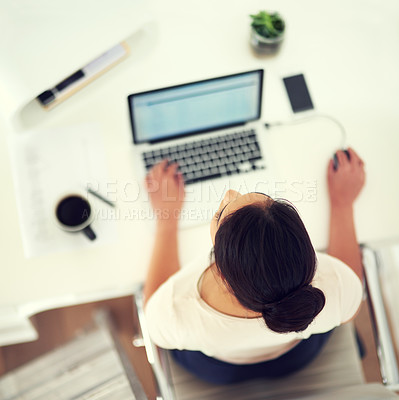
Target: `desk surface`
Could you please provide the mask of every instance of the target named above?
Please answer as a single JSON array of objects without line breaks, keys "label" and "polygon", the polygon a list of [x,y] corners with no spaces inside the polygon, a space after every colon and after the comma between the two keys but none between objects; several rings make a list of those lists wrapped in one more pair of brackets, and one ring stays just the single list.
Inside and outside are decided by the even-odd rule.
[{"label": "desk surface", "polygon": [[[258,57],[249,46],[249,15],[264,8],[263,1],[243,2],[238,0],[204,1],[194,3],[154,1],[153,8],[155,22],[131,38],[131,54],[129,58],[49,113],[34,116],[28,111],[22,117],[25,128],[44,129],[95,121],[101,124],[101,136],[105,144],[109,178],[120,183],[135,180],[131,133],[128,116],[127,95],[134,92],[263,67],[266,74],[262,117],[264,121],[289,120],[292,116],[280,78],[298,72],[304,72],[317,111],[337,118],[346,128],[348,145],[354,147],[365,160],[367,172],[367,184],[356,206],[356,224],[360,241],[375,241],[399,236],[399,160],[397,156],[399,119],[399,80],[396,75],[399,68],[399,6],[396,1],[336,1],[327,3],[308,0],[297,3],[287,0],[271,2],[268,6],[280,11],[287,23],[286,38],[279,55]],[[0,282],[0,315],[12,311],[27,315],[43,309],[130,293],[134,284],[143,280],[152,245],[152,224],[142,220],[118,221],[118,242],[103,247],[26,259],[23,252],[10,161],[7,149],[7,136],[14,134],[6,121],[0,120],[0,173],[3,186],[0,229],[2,278]],[[264,131],[267,154],[275,172],[274,178],[283,183],[279,195],[293,200],[301,213],[316,248],[323,249],[327,245],[328,210],[325,174],[328,158],[341,143],[337,127],[326,119]],[[181,259],[183,263],[199,252],[211,248],[207,225],[181,232],[180,239]],[[315,189],[313,199],[308,201],[301,191],[310,181]],[[117,205],[122,209],[130,206],[121,200]]]}]

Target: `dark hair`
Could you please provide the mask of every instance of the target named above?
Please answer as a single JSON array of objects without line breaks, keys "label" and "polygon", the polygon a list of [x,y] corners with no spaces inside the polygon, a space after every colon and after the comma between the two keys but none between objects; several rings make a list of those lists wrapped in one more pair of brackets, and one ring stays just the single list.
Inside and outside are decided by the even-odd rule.
[{"label": "dark hair", "polygon": [[270,203],[258,203],[245,206],[224,218],[215,236],[214,254],[216,266],[233,294],[243,306],[262,315],[268,328],[276,332],[281,333],[305,330],[325,305],[324,292],[310,285],[316,270],[316,256],[308,234],[301,219],[293,205],[283,200],[277,200]]}]

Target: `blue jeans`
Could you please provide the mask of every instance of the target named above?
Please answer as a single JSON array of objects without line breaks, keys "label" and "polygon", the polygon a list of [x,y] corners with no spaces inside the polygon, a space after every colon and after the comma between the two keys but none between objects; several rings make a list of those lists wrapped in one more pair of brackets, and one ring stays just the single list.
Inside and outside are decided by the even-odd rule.
[{"label": "blue jeans", "polygon": [[307,339],[302,341],[286,353],[275,359],[259,363],[238,365],[225,362],[207,356],[199,351],[177,350],[172,350],[172,355],[177,362],[190,372],[199,378],[210,383],[217,384],[225,384],[236,383],[251,379],[262,378],[280,378],[300,370],[313,360],[319,353],[333,331],[330,331],[325,333],[312,335]]}]

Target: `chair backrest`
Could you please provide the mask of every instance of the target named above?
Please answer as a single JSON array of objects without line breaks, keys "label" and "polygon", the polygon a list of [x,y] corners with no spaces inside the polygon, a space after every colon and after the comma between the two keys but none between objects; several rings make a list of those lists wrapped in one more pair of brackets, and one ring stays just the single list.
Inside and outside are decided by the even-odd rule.
[{"label": "chair backrest", "polygon": [[[390,327],[386,310],[386,303],[391,310],[391,316],[396,319],[392,325],[396,330],[396,334],[399,335],[399,319],[397,316],[397,292],[399,289],[399,275],[398,271],[399,263],[399,257],[395,261],[391,253],[396,252],[399,256],[399,248],[399,244],[386,243],[388,244],[373,247],[363,246],[363,263],[365,272],[367,296],[368,300],[379,361],[381,375],[384,384],[392,390],[399,391],[399,369]],[[388,281],[383,282],[384,290],[382,288],[382,278],[383,270],[388,277]],[[393,292],[391,296],[388,296],[388,291]],[[386,294],[385,299],[383,294]]]},{"label": "chair backrest", "polygon": [[155,378],[156,383],[157,399],[171,400],[175,399],[174,391],[171,382],[166,350],[158,348],[151,340],[147,327],[144,312],[144,305],[142,287],[140,287],[135,293],[133,298],[134,300],[134,309],[137,313],[137,318],[139,322],[138,330],[132,343],[137,346],[144,346],[146,351],[147,358],[152,368]]},{"label": "chair backrest", "polygon": [[138,292],[135,297],[135,303],[137,310],[143,339],[149,361],[152,366],[158,385],[159,399],[169,400],[174,399],[180,400],[207,399],[217,400],[234,399],[297,399],[301,396],[320,395],[334,390],[364,383],[362,369],[352,324],[343,325],[334,331],[325,347],[317,358],[312,363],[302,370],[288,377],[276,380],[258,379],[234,385],[213,385],[204,382],[195,377],[175,363],[168,350],[161,349],[153,344],[147,331],[143,309],[142,293]]}]

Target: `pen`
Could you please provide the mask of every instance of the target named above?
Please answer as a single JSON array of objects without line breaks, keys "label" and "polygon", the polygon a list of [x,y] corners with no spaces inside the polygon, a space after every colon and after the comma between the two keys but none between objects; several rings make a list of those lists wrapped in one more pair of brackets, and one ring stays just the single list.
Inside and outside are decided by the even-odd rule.
[{"label": "pen", "polygon": [[89,193],[101,200],[107,204],[112,207],[115,207],[115,204],[98,193],[89,188],[87,188],[88,193]]}]

